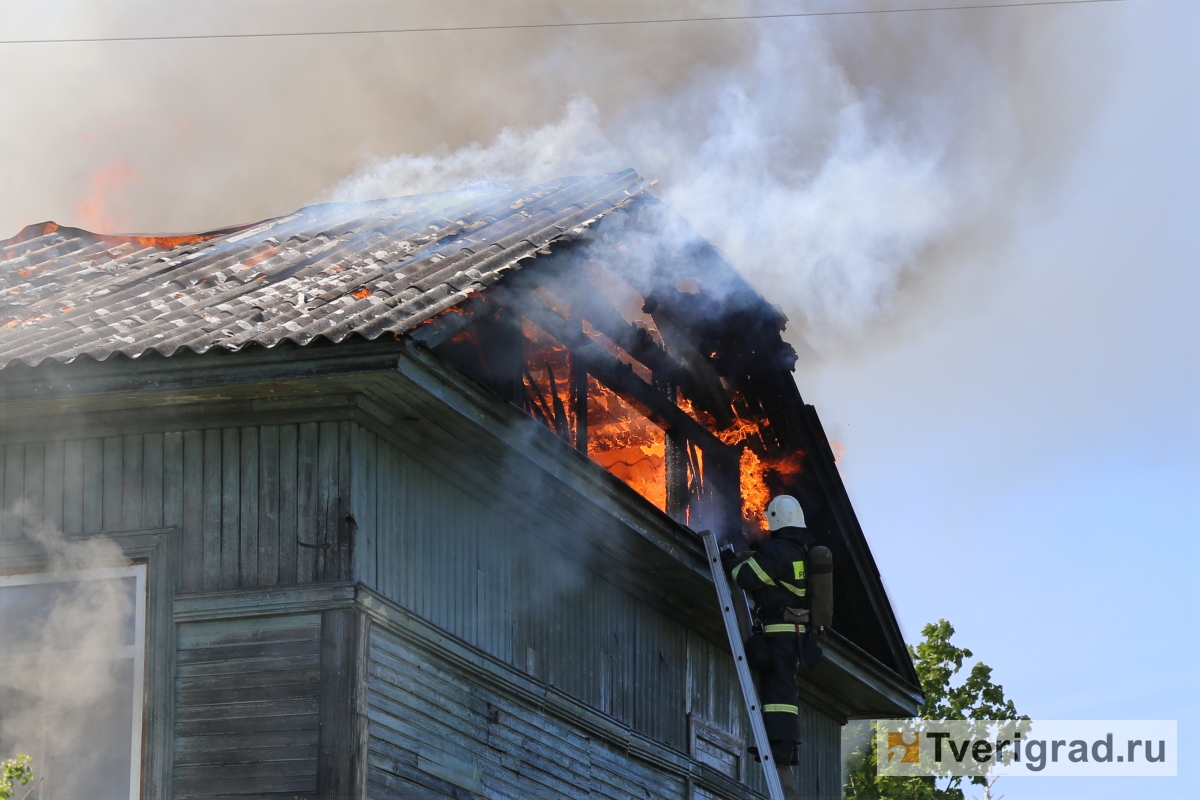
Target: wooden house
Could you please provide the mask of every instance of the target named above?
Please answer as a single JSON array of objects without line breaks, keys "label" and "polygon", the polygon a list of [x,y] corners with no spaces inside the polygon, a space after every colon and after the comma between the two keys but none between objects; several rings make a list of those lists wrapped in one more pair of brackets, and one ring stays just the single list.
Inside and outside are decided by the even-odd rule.
[{"label": "wooden house", "polygon": [[[758,534],[757,514],[771,493],[790,491],[836,556],[836,617],[821,666],[802,672],[801,787],[813,798],[840,798],[840,727],[850,718],[914,715],[920,686],[815,412],[797,393],[781,315],[630,172],[554,181],[518,191],[490,187],[366,203],[320,205],[256,224],[189,237],[104,236],[45,222],[0,244],[0,387],[2,406],[0,616],[51,586],[114,580],[128,596],[129,622],[113,645],[123,689],[106,694],[105,729],[88,740],[109,766],[91,774],[111,797],[448,798],[737,798],[763,795],[761,770],[747,754],[748,724],[697,529],[739,541]],[[46,776],[39,798],[63,797],[71,755],[49,738],[34,756]],[[54,555],[100,536],[121,552],[70,565]]]}]

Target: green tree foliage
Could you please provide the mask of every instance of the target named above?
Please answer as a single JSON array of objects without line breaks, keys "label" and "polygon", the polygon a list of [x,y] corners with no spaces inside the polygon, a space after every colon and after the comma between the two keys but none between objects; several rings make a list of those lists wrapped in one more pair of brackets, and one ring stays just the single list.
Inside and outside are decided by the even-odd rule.
[{"label": "green tree foliage", "polygon": [[[1012,701],[1005,698],[1002,686],[993,682],[991,667],[977,661],[964,678],[956,680],[966,660],[974,656],[969,649],[956,647],[951,641],[955,629],[947,620],[924,625],[921,643],[908,648],[925,696],[925,703],[919,707],[919,717],[930,720],[1001,719],[1020,719]],[[850,757],[854,766],[849,773],[845,791],[846,800],[965,800],[960,777],[939,780],[933,777],[908,777],[878,776],[874,731],[870,739]],[[973,777],[973,783],[990,788],[985,778]]]},{"label": "green tree foliage", "polygon": [[33,778],[32,767],[32,760],[29,756],[19,754],[14,758],[0,762],[0,800],[10,800],[17,784],[26,785]]}]

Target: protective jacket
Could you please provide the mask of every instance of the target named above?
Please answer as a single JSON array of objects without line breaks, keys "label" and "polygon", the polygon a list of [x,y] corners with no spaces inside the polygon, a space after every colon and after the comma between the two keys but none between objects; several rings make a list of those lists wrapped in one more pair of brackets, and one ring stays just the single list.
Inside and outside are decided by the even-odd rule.
[{"label": "protective jacket", "polygon": [[789,527],[780,529],[748,559],[733,568],[731,576],[736,584],[750,594],[755,604],[756,615],[766,634],[783,633],[794,635],[805,632],[805,625],[786,624],[786,629],[774,627],[785,625],[785,609],[809,609],[806,562],[809,548],[817,540],[804,528]]},{"label": "protective jacket", "polygon": [[748,559],[736,565],[730,572],[734,582],[750,594],[755,604],[755,615],[763,628],[746,643],[747,657],[752,667],[758,670],[759,692],[764,724],[777,765],[798,764],[799,720],[799,698],[796,678],[806,639],[811,638],[807,626],[787,613],[788,609],[799,610],[805,618],[809,608],[806,562],[809,548],[816,540],[805,528],[789,527],[780,529]]}]

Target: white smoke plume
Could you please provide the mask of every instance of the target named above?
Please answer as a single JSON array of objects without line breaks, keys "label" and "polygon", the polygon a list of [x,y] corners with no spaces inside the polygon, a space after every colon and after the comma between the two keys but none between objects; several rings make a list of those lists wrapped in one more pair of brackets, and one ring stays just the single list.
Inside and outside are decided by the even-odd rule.
[{"label": "white smoke plume", "polygon": [[[1109,25],[1123,19],[1113,4],[790,19],[344,37],[11,49],[0,54],[0,89],[32,122],[0,129],[0,151],[16,154],[1,172],[10,191],[0,198],[0,232],[45,219],[110,231],[197,231],[288,213],[318,197],[361,198],[421,192],[489,181],[516,184],[572,173],[635,167],[744,273],[791,317],[793,330],[821,349],[854,342],[936,274],[1002,242],[1015,215],[1040,213],[1101,103],[1114,56]],[[117,0],[67,14],[79,31],[116,32],[124,21],[137,31],[421,28],[826,10],[829,4],[685,1],[636,5],[591,2],[388,4],[351,0],[334,8],[243,4],[233,13],[208,3],[169,12],[143,0]],[[14,35],[51,35],[43,27],[62,17],[31,6],[14,17]],[[854,5],[866,9],[903,5],[878,0]]]},{"label": "white smoke plume", "polygon": [[[50,525],[25,524],[26,537],[44,551],[47,561],[37,577],[59,577],[62,581],[0,582],[0,617],[3,621],[3,636],[0,640],[0,757],[10,757],[19,752],[32,756],[34,773],[41,782],[34,797],[128,797],[135,660],[117,653],[132,635],[135,601],[130,578],[102,577],[97,570],[127,567],[129,563],[116,544],[102,537],[68,539]],[[25,518],[20,505],[5,513],[5,529]]]},{"label": "white smoke plume", "polygon": [[[801,333],[820,349],[860,335],[869,324],[888,313],[901,286],[938,258],[938,252],[1004,231],[1017,198],[1014,166],[1022,164],[1024,180],[1037,186],[1065,162],[1063,131],[1083,124],[1080,102],[1048,107],[1032,76],[1023,74],[1023,56],[1047,27],[1009,16],[993,28],[925,17],[917,25],[894,20],[848,34],[844,28],[786,25],[761,27],[742,58],[723,65],[704,64],[669,91],[634,95],[606,114],[585,94],[576,94],[556,121],[537,127],[503,129],[490,143],[368,161],[331,191],[330,199],[359,200],[440,190],[475,183],[527,184],[552,177],[634,167],[648,178],[661,178],[659,192],[771,299],[782,303]],[[545,74],[581,63],[596,67],[595,53],[550,54],[540,68]],[[1036,168],[1040,156],[1050,169]]]}]

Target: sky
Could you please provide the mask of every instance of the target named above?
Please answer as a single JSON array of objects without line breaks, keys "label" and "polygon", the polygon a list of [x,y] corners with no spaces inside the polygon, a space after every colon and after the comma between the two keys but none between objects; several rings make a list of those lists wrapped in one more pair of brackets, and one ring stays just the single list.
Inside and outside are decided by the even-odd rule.
[{"label": "sky", "polygon": [[[1022,216],[1011,239],[902,305],[893,318],[840,355],[805,367],[798,376],[802,392],[819,410],[830,435],[846,446],[841,468],[906,635],[912,642],[924,623],[947,617],[957,629],[956,640],[989,665],[1020,712],[1045,719],[1178,719],[1182,755],[1197,742],[1197,538],[1200,527],[1200,404],[1198,395],[1200,284],[1196,63],[1197,6],[1148,2],[1126,13],[1113,56],[1118,63],[1110,96],[1094,126],[1080,140],[1070,174],[1036,213]],[[1178,779],[1005,779],[996,788],[1007,798],[1200,797],[1199,760],[1184,754]]]},{"label": "sky", "polygon": [[[908,641],[928,622],[947,617],[1023,713],[1047,719],[1179,719],[1182,753],[1197,745],[1196,632],[1200,457],[1197,126],[1199,5],[1187,0],[1132,0],[1121,3],[736,22],[322,38],[0,45],[0,88],[9,110],[0,134],[0,238],[43,219],[104,231],[192,232],[282,214],[309,203],[426,191],[478,180],[517,183],[565,174],[634,166],[792,320],[788,336],[805,346],[796,381],[844,452],[840,466]],[[439,26],[907,7],[903,2],[662,2],[231,3],[207,1],[181,6],[131,2],[9,2],[0,7],[0,39]],[[1009,798],[1200,797],[1200,760],[1184,755],[1179,778],[1153,781],[1010,779],[999,788]]]}]

